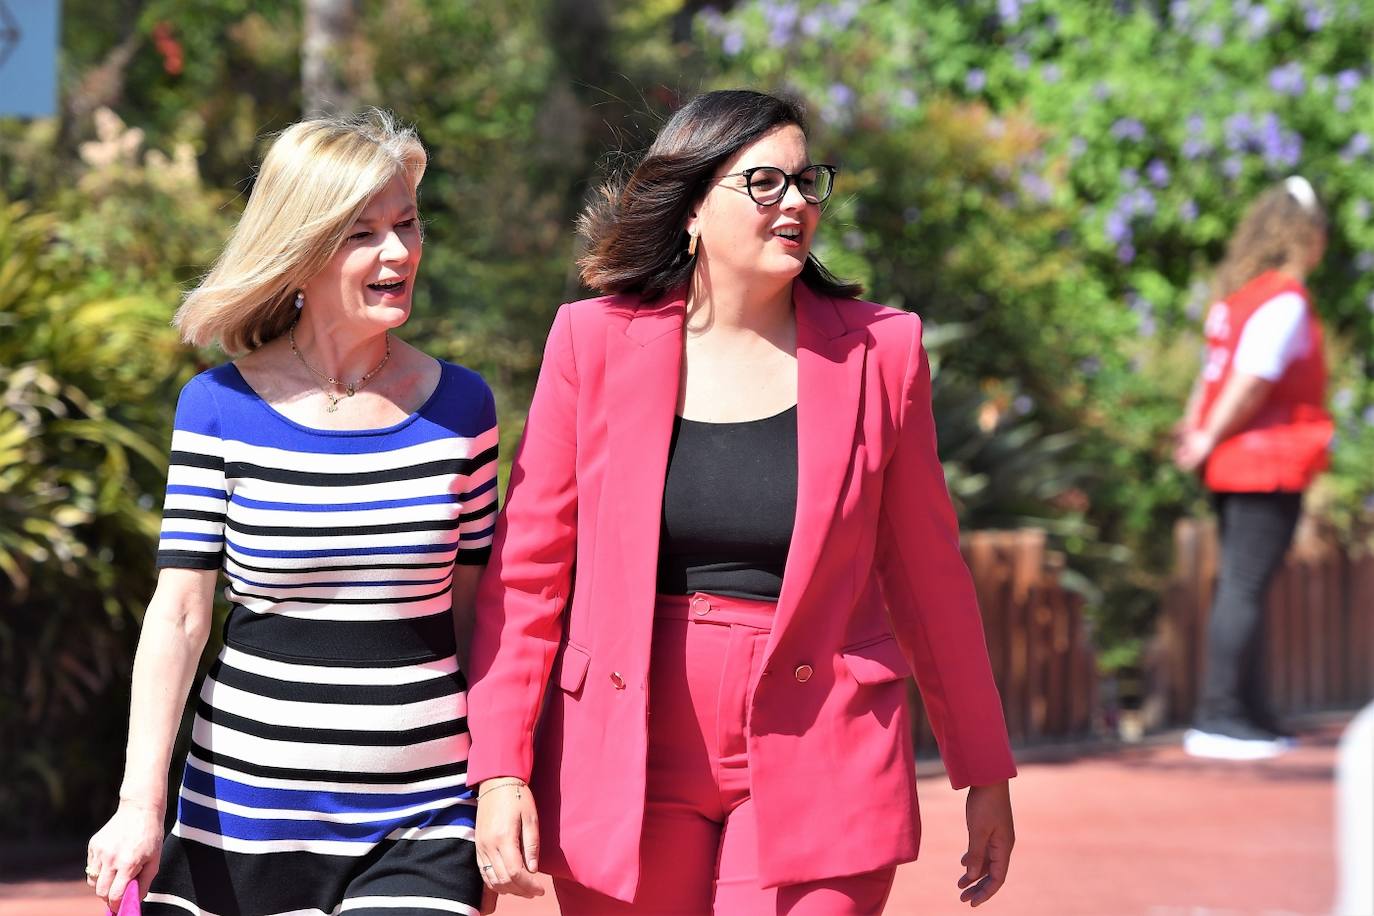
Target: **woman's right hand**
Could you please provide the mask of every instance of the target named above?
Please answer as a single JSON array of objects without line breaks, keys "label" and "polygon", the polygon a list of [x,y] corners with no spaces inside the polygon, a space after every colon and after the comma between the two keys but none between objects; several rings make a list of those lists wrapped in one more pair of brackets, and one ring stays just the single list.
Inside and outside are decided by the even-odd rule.
[{"label": "woman's right hand", "polygon": [[91,839],[88,845],[87,866],[87,882],[110,911],[117,912],[120,901],[130,880],[137,878],[142,892],[146,892],[159,867],[163,836],[163,812],[159,806],[145,805],[130,801],[121,801],[116,813]]},{"label": "woman's right hand", "polygon": [[539,839],[536,806],[529,788],[520,780],[510,777],[498,777],[484,782],[480,785],[476,821],[476,840],[477,860],[484,883],[498,894],[508,893],[529,898],[543,896],[544,890],[537,880]]}]

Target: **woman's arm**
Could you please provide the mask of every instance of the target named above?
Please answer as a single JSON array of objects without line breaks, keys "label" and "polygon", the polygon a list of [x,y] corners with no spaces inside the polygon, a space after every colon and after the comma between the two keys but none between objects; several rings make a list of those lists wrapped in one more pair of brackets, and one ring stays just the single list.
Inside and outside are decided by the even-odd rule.
[{"label": "woman's arm", "polygon": [[977,906],[997,892],[1006,876],[1014,834],[1007,782],[1015,773],[1000,702],[987,653],[981,617],[971,577],[960,552],[958,525],[939,460],[932,412],[929,362],[920,340],[920,320],[915,319],[895,445],[885,473],[877,566],[895,637],[911,663],[952,785],[956,788],[970,787],[966,807],[969,843],[959,887],[965,889],[961,899]]},{"label": "woman's arm", "polygon": [[1192,471],[1203,463],[1218,444],[1244,427],[1262,407],[1274,385],[1272,381],[1248,373],[1234,372],[1227,381],[1203,424],[1185,433],[1175,453],[1175,462],[1183,471]]},{"label": "woman's arm", "polygon": [[137,876],[145,889],[158,868],[163,834],[167,778],[173,746],[188,692],[208,636],[218,570],[167,568],[160,573],[157,586],[144,618],[133,669],[131,710],[125,770],[116,813],[89,842],[87,865],[100,874],[89,882],[111,910],[116,910],[128,881]]},{"label": "woman's arm", "polygon": [[538,828],[535,802],[527,785],[533,760],[532,735],[553,660],[561,639],[561,619],[571,588],[576,542],[577,494],[576,461],[577,376],[569,312],[565,305],[553,323],[522,440],[513,461],[506,503],[498,520],[491,560],[479,586],[473,635],[469,723],[474,743],[469,759],[469,784],[480,784],[476,831],[478,860],[485,883],[498,892],[537,897],[543,891],[532,875],[538,869]]}]

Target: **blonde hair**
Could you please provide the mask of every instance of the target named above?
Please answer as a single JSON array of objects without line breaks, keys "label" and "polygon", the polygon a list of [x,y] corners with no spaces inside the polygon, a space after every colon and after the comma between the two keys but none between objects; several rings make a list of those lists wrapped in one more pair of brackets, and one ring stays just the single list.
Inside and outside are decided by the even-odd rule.
[{"label": "blonde hair", "polygon": [[1327,220],[1325,212],[1308,182],[1300,177],[1294,176],[1268,189],[1251,204],[1229,241],[1225,256],[1213,275],[1212,298],[1221,301],[1262,273],[1289,265],[1303,264],[1326,231]]},{"label": "blonde hair", "polygon": [[279,135],[267,153],[246,206],[221,255],[197,287],[187,295],[173,320],[186,342],[199,347],[217,345],[231,356],[256,348],[285,332],[295,318],[294,294],[336,254],[367,203],[397,175],[404,175],[414,193],[428,164],[425,151],[413,129],[399,126],[388,112],[372,109],[352,117],[311,119],[294,124]]}]

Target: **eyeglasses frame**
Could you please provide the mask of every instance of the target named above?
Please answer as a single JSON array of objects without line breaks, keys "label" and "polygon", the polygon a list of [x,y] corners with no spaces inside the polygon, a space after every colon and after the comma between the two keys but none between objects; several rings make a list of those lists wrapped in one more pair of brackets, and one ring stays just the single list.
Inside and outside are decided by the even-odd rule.
[{"label": "eyeglasses frame", "polygon": [[[825,163],[810,163],[796,174],[790,174],[776,166],[755,166],[737,173],[729,173],[719,176],[721,180],[730,177],[745,177],[744,189],[755,203],[761,206],[772,206],[781,202],[786,196],[790,187],[797,186],[805,202],[818,205],[827,200],[833,191],[835,178],[839,170],[838,166]],[[753,174],[763,170],[771,170],[783,174],[783,187],[776,199],[765,203],[756,198],[751,183]],[[812,169],[826,170],[830,175],[830,183],[825,197],[811,201],[800,188],[798,182],[803,173]]]}]

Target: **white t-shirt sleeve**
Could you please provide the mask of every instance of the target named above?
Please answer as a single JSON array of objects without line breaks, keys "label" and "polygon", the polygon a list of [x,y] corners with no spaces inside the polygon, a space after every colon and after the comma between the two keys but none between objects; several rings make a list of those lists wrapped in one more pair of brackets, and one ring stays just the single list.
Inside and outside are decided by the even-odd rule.
[{"label": "white t-shirt sleeve", "polygon": [[1257,376],[1271,382],[1279,379],[1294,360],[1306,354],[1310,347],[1305,302],[1298,293],[1285,292],[1268,300],[1253,313],[1245,325],[1232,362],[1233,371]]}]

